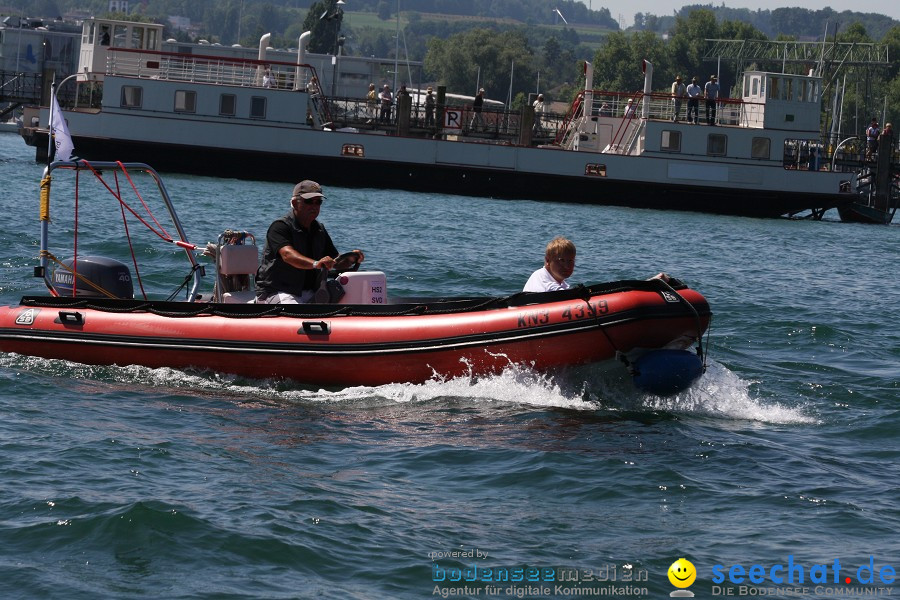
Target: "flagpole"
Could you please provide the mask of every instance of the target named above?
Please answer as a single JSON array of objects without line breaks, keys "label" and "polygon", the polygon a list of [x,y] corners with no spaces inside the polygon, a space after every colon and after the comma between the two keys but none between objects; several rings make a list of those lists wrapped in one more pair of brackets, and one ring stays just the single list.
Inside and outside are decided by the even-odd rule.
[{"label": "flagpole", "polygon": [[[64,161],[69,161],[74,149],[71,138],[56,96],[57,90],[70,79],[77,77],[77,73],[64,78],[57,86],[55,82],[55,73],[50,88],[50,107],[47,131],[48,137],[48,150],[47,163],[41,183],[41,202],[40,217],[41,229],[40,233],[41,245],[40,270],[46,284],[50,286],[49,279],[47,275],[48,259],[45,252],[48,247],[50,212],[49,206],[50,198],[50,171],[55,141],[60,141],[60,150],[65,157]],[[54,140],[54,132],[57,132],[59,140]]]},{"label": "flagpole", "polygon": [[48,144],[47,165],[44,170],[41,182],[40,221],[40,272],[45,282],[49,286],[48,268],[49,262],[46,252],[49,244],[49,224],[50,220],[49,201],[50,172],[53,144],[54,105],[58,104],[55,100],[55,74],[51,82],[50,93],[51,97],[49,117],[47,126]]},{"label": "flagpole", "polygon": [[48,156],[47,161],[48,167],[51,162],[51,153],[54,143],[54,126],[57,121],[61,124],[66,135],[71,143],[71,138],[68,134],[68,132],[57,98],[57,90],[61,88],[69,80],[77,77],[79,73],[75,73],[66,77],[58,84],[55,83],[55,73],[54,80],[51,84],[50,96],[50,111],[48,125]]}]

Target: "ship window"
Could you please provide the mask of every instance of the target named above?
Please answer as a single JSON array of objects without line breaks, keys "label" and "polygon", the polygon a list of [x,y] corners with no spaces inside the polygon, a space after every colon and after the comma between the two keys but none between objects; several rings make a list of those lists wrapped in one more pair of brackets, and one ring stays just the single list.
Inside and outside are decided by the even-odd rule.
[{"label": "ship window", "polygon": [[681,146],[681,131],[663,130],[661,134],[661,150],[665,151],[680,152]]},{"label": "ship window", "polygon": [[141,108],[142,104],[142,87],[138,86],[123,86],[122,90],[120,106],[126,108]]},{"label": "ship window", "polygon": [[140,27],[133,27],[132,31],[131,42],[131,48],[136,49],[143,49],[144,32],[144,28]]},{"label": "ship window", "polygon": [[798,170],[819,170],[821,162],[822,150],[820,141],[816,139],[809,140],[795,139],[786,139],[784,143],[784,148],[783,165],[785,169]]},{"label": "ship window", "polygon": [[771,77],[770,79],[769,92],[768,97],[771,99],[779,99],[779,79],[776,77]]},{"label": "ship window", "polygon": [[751,95],[755,97],[759,95],[759,86],[760,78],[758,77],[753,77],[751,80],[752,84],[752,88]]},{"label": "ship window", "polygon": [[261,97],[255,96],[251,98],[250,117],[253,118],[266,118],[266,97]]},{"label": "ship window", "polygon": [[232,94],[222,94],[220,97],[220,103],[219,114],[226,116],[234,116],[236,113],[236,96]]},{"label": "ship window", "polygon": [[753,137],[751,144],[751,157],[757,159],[770,159],[770,154],[771,141],[769,138]]},{"label": "ship window", "polygon": [[607,169],[605,164],[598,164],[588,163],[585,167],[585,175],[592,176],[606,177],[607,173]]},{"label": "ship window", "polygon": [[194,91],[177,90],[175,93],[175,103],[174,110],[177,112],[185,112],[192,113],[196,112],[196,92]]},{"label": "ship window", "polygon": [[707,155],[716,156],[723,156],[726,154],[727,146],[727,136],[720,134],[708,134]]},{"label": "ship window", "polygon": [[146,49],[156,50],[157,45],[157,30],[155,29],[148,30]]},{"label": "ship window", "polygon": [[341,152],[341,156],[360,157],[365,158],[365,153],[364,146],[360,144],[343,144]]},{"label": "ship window", "polygon": [[116,47],[124,48],[126,45],[126,26],[122,25],[115,25],[114,28],[113,44],[115,48]]}]

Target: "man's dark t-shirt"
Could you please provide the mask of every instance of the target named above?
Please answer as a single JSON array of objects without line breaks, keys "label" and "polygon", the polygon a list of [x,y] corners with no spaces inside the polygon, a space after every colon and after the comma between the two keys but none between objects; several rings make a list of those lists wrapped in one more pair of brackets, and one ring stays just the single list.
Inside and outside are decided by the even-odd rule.
[{"label": "man's dark t-shirt", "polygon": [[308,230],[298,224],[292,212],[272,223],[267,232],[261,265],[256,276],[257,294],[261,299],[280,292],[299,295],[305,290],[314,290],[318,274],[316,270],[308,270],[298,269],[284,262],[279,253],[280,248],[290,245],[300,253],[314,260],[318,260],[326,256],[336,257],[338,252],[325,228],[317,221],[312,222]]}]

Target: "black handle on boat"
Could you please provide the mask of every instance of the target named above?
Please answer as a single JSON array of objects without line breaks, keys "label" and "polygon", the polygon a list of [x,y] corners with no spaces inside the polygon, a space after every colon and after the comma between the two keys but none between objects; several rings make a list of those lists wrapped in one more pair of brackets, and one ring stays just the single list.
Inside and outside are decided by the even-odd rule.
[{"label": "black handle on boat", "polygon": [[304,321],[302,324],[302,331],[309,335],[326,335],[330,333],[330,326],[328,322],[322,321]]},{"label": "black handle on boat", "polygon": [[61,324],[68,324],[81,325],[84,323],[84,319],[82,313],[78,312],[70,311],[59,311],[58,316],[57,322]]}]

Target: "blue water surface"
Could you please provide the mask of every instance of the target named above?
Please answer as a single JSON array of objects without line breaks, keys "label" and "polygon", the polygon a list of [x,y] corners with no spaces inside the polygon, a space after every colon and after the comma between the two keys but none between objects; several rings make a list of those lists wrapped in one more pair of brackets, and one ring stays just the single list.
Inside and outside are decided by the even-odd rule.
[{"label": "blue water surface", "polygon": [[[869,597],[898,587],[877,580],[885,565],[900,571],[900,501],[897,497],[900,355],[895,277],[900,249],[900,228],[843,224],[830,212],[824,221],[765,220],[585,205],[329,187],[321,218],[342,250],[364,248],[367,267],[387,273],[389,295],[513,294],[542,262],[544,244],[555,235],[568,235],[579,248],[574,281],[589,283],[669,272],[705,294],[713,309],[708,371],[694,387],[673,398],[646,396],[598,369],[582,368],[550,377],[516,366],[494,377],[325,390],[284,381],[259,381],[199,371],[93,366],[0,353],[0,598],[191,598],[664,597],[675,589],[665,573],[682,556],[697,568],[696,597],[740,593],[737,582],[716,582],[714,567],[763,565],[767,578],[753,590],[788,590],[796,597]],[[0,133],[0,209],[0,300],[7,305],[42,289],[32,274],[38,251],[38,183],[42,169],[18,136]],[[193,242],[213,241],[224,228],[247,229],[262,238],[271,220],[287,211],[291,185],[170,175],[164,178]],[[121,252],[122,221],[115,200],[86,177],[79,187],[79,245],[103,254]],[[187,274],[179,249],[145,236],[135,245],[148,282],[169,291]],[[61,174],[53,181],[52,230],[61,252],[75,225],[71,183]],[[578,571],[579,582],[504,582],[493,589],[484,575],[529,568]],[[790,561],[802,569],[805,581],[772,582],[769,568]],[[812,567],[828,565],[828,584],[817,591]],[[870,584],[864,578],[871,558],[876,575]],[[316,178],[299,165],[295,179]],[[843,566],[834,584],[834,560]]]}]

